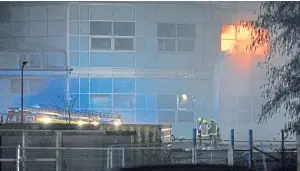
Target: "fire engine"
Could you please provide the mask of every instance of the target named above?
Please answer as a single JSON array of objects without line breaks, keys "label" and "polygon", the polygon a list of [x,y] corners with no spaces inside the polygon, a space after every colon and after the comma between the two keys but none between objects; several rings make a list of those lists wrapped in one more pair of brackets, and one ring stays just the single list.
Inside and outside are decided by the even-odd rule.
[{"label": "fire engine", "polygon": [[[23,111],[23,115],[24,123],[36,123],[49,124],[53,123],[72,124],[76,124],[80,125],[89,124],[97,125],[102,124],[113,124],[118,126],[118,125],[122,124],[122,118],[120,114],[111,113],[93,112],[71,112],[59,110],[53,110],[31,107],[26,107]],[[7,113],[6,122],[7,123],[20,123],[21,121],[21,110],[18,108],[9,108]]]}]

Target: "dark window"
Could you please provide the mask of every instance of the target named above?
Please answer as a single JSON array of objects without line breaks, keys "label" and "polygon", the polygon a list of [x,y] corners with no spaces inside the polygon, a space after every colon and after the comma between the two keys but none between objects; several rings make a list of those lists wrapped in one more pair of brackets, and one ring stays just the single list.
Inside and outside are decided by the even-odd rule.
[{"label": "dark window", "polygon": [[190,38],[195,38],[195,25],[193,24],[178,24],[177,27],[177,37]]},{"label": "dark window", "polygon": [[176,95],[158,95],[157,97],[157,101],[158,109],[176,109],[177,107],[177,99]]},{"label": "dark window", "polygon": [[171,39],[159,39],[158,42],[158,51],[175,51],[176,49],[176,45],[175,40]]},{"label": "dark window", "polygon": [[114,36],[134,36],[135,34],[135,23],[131,22],[115,22],[114,25]]},{"label": "dark window", "polygon": [[120,95],[114,95],[113,102],[113,107],[116,108],[133,108],[135,107],[134,100],[135,102],[134,97],[134,95],[122,95],[118,94]]},{"label": "dark window", "polygon": [[132,50],[134,49],[134,45],[133,41],[134,43],[133,39],[117,38],[115,40],[115,50]]},{"label": "dark window", "polygon": [[176,37],[176,24],[162,23],[158,23],[157,28],[157,36],[160,37]]},{"label": "dark window", "polygon": [[111,50],[111,38],[91,38],[91,50]]},{"label": "dark window", "polygon": [[112,35],[112,22],[105,22],[91,21],[90,24],[90,35],[99,35],[108,36]]},{"label": "dark window", "polygon": [[158,123],[174,123],[175,121],[175,111],[171,110],[173,111],[158,111]]},{"label": "dark window", "polygon": [[178,113],[178,122],[184,122],[193,123],[194,121],[194,112],[192,111],[183,111],[179,110]]},{"label": "dark window", "polygon": [[178,51],[194,51],[194,40],[185,39],[182,39],[178,40]]}]

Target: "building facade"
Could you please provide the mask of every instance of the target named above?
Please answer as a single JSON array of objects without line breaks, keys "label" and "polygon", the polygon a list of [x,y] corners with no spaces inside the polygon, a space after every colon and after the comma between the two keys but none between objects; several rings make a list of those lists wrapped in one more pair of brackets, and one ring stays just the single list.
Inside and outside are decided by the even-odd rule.
[{"label": "building facade", "polygon": [[[235,23],[241,16],[249,16],[253,12],[248,3],[221,3],[201,2],[177,3],[157,2],[138,3],[63,2],[15,2],[3,3],[1,5],[0,37],[0,93],[1,97],[0,112],[5,113],[8,107],[20,107],[20,65],[24,60],[28,61],[24,73],[24,106],[38,106],[44,108],[64,108],[71,103],[72,111],[95,111],[120,113],[125,123],[152,124],[172,124],[174,135],[190,138],[198,117],[214,117],[221,122],[220,118],[233,118],[224,110],[224,101],[218,100],[227,94],[221,93],[234,90],[221,88],[223,83],[220,79],[221,68],[220,57],[224,55],[220,50],[220,36],[222,25]],[[229,133],[229,125],[240,125],[225,121],[224,130]],[[235,96],[244,96],[242,93]],[[253,116],[252,111],[251,116],[251,123]]]}]

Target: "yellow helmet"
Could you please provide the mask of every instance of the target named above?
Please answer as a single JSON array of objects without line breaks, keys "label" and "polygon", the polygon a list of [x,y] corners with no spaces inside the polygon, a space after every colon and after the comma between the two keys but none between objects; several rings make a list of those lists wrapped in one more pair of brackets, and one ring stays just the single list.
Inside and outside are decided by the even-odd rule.
[{"label": "yellow helmet", "polygon": [[198,122],[201,122],[202,120],[202,118],[200,116],[198,119]]},{"label": "yellow helmet", "polygon": [[207,120],[203,119],[203,123],[207,123]]},{"label": "yellow helmet", "polygon": [[214,117],[211,117],[210,120],[214,122],[215,122],[215,121]]}]

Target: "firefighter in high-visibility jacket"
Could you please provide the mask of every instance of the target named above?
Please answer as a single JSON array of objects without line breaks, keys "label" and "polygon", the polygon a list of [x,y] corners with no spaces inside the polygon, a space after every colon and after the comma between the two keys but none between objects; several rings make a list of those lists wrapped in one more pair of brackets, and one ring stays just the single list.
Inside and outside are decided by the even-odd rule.
[{"label": "firefighter in high-visibility jacket", "polygon": [[201,126],[201,137],[204,138],[208,137],[209,135],[208,129],[209,127],[208,123],[206,119],[203,119]]},{"label": "firefighter in high-visibility jacket", "polygon": [[209,126],[208,130],[209,128],[209,135],[212,141],[212,144],[215,145],[216,143],[216,138],[218,134],[218,126],[214,118],[212,117],[211,117]]}]

